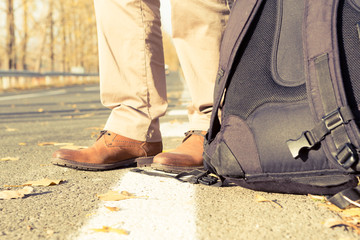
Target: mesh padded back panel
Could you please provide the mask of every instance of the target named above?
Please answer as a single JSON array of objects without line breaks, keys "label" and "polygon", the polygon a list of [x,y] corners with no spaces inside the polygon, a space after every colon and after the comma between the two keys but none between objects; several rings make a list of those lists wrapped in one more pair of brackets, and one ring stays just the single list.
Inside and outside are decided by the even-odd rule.
[{"label": "mesh padded back panel", "polygon": [[223,115],[236,115],[245,119],[257,108],[265,103],[276,102],[287,102],[298,101],[306,98],[306,89],[305,84],[297,87],[287,87],[281,86],[274,82],[271,72],[271,59],[275,30],[277,8],[276,10],[277,0],[269,0],[264,1],[244,40],[233,65],[233,70],[232,77],[228,86],[224,104]]},{"label": "mesh padded back panel", "polygon": [[356,11],[348,2],[344,0],[340,2],[338,14],[338,36],[341,65],[341,70],[343,78],[345,90],[347,95],[349,105],[351,106],[353,110],[357,109],[360,102],[360,44],[359,33],[357,27],[357,23],[360,23],[360,12]]}]

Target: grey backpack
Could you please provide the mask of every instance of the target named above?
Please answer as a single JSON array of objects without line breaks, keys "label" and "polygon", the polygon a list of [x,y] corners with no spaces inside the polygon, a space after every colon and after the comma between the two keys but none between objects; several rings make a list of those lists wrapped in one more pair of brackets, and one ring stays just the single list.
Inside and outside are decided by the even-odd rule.
[{"label": "grey backpack", "polygon": [[285,193],[335,195],[331,200],[340,207],[345,207],[348,203],[347,199],[356,200],[360,197],[357,175],[360,170],[359,154],[360,140],[359,124],[360,116],[359,106],[360,102],[360,0],[237,0],[232,9],[229,21],[222,41],[219,67],[214,96],[214,105],[210,128],[206,137],[204,149],[204,164],[207,170],[228,181],[247,188],[264,191]]}]

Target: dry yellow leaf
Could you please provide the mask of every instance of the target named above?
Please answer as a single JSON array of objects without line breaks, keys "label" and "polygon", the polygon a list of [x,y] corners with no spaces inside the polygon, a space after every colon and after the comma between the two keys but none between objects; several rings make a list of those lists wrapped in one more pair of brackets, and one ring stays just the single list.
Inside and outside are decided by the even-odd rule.
[{"label": "dry yellow leaf", "polygon": [[345,215],[355,217],[360,217],[360,208],[356,207],[352,208],[351,208],[343,210],[342,213]]},{"label": "dry yellow leaf", "polygon": [[349,227],[353,229],[359,234],[360,234],[360,230],[359,227],[347,221],[337,220],[339,219],[330,218],[332,219],[327,219],[324,224],[325,227],[332,228],[340,226],[345,226]]},{"label": "dry yellow leaf", "polygon": [[19,157],[3,157],[5,158],[1,158],[0,161],[16,161],[20,159]]},{"label": "dry yellow leaf", "polygon": [[255,197],[257,202],[268,202],[275,206],[280,207],[278,208],[282,208],[282,206],[278,203],[275,201],[266,199],[266,198],[260,195],[256,195]]},{"label": "dry yellow leaf", "polygon": [[0,192],[0,199],[8,200],[9,199],[13,199],[22,198],[27,194],[29,194],[33,192],[33,188],[28,186],[27,186],[22,189],[18,190],[5,190]]},{"label": "dry yellow leaf", "polygon": [[99,229],[92,229],[93,231],[98,232],[112,232],[124,235],[129,235],[129,232],[123,229],[112,228],[107,226],[103,226],[103,228]]},{"label": "dry yellow leaf", "polygon": [[54,142],[42,142],[37,144],[39,145],[37,146],[46,146],[53,145],[56,143]]},{"label": "dry yellow leaf", "polygon": [[321,196],[308,194],[309,197],[313,200],[325,202],[326,201],[326,197],[325,196]]},{"label": "dry yellow leaf", "polygon": [[105,208],[106,208],[111,211],[120,211],[120,208],[116,207],[105,206]]},{"label": "dry yellow leaf", "polygon": [[336,227],[337,226],[346,225],[346,222],[343,221],[338,219],[332,218],[331,219],[327,219],[324,223],[324,226],[330,228]]},{"label": "dry yellow leaf", "polygon": [[262,196],[258,195],[254,196],[256,197],[256,201],[259,202],[273,202],[269,200]]},{"label": "dry yellow leaf", "polygon": [[95,130],[99,131],[103,130],[103,127],[87,127],[89,128],[85,128],[85,130]]},{"label": "dry yellow leaf", "polygon": [[120,192],[114,191],[110,191],[104,194],[97,195],[98,198],[104,201],[117,201],[129,199],[136,198],[138,198],[132,194],[125,191]]},{"label": "dry yellow leaf", "polygon": [[320,206],[324,206],[328,208],[330,210],[337,212],[342,212],[343,210],[336,206],[332,204],[328,203],[324,204],[319,204]]},{"label": "dry yellow leaf", "polygon": [[43,108],[39,108],[38,111],[38,112],[42,113],[40,112],[44,112],[44,109]]},{"label": "dry yellow leaf", "polygon": [[29,181],[24,184],[24,185],[31,186],[46,186],[57,185],[64,181],[65,180],[55,180],[44,178],[45,179],[34,181]]},{"label": "dry yellow leaf", "polygon": [[90,117],[94,115],[94,113],[89,113],[91,114],[87,114],[74,116],[74,118],[86,118]]},{"label": "dry yellow leaf", "polygon": [[11,132],[18,131],[18,129],[10,128],[7,127],[6,130],[7,132]]},{"label": "dry yellow leaf", "polygon": [[24,142],[20,142],[20,143],[17,144],[21,146],[26,146],[28,144]]},{"label": "dry yellow leaf", "polygon": [[27,185],[21,184],[23,185],[4,185],[5,188],[15,188],[29,186]]}]

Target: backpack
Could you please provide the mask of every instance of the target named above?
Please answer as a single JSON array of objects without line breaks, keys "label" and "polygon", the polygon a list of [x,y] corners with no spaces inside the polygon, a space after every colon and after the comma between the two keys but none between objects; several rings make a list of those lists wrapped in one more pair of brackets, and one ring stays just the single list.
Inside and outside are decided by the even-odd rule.
[{"label": "backpack", "polygon": [[351,202],[360,198],[357,176],[360,170],[359,154],[360,138],[359,126],[360,114],[359,108],[360,100],[360,0],[237,0],[232,8],[229,20],[221,44],[219,67],[215,85],[214,104],[209,131],[206,136],[204,147],[204,165],[207,170],[236,185],[255,190],[282,193],[331,195],[330,201],[343,209]]}]

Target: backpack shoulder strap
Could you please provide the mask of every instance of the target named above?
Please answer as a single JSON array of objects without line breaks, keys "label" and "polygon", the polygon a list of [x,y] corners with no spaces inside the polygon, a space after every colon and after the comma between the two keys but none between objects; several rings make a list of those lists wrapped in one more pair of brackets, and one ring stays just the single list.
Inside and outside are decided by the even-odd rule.
[{"label": "backpack shoulder strap", "polygon": [[210,143],[214,139],[217,133],[220,129],[220,122],[218,116],[218,112],[230,72],[237,52],[250,26],[253,19],[263,0],[237,0],[233,6],[230,13],[229,20],[226,27],[221,44],[220,53],[220,57],[217,77],[216,78],[214,96],[214,103],[211,120],[209,132],[207,139]]},{"label": "backpack shoulder strap", "polygon": [[[358,141],[352,133],[352,129],[349,123],[354,119],[353,113],[348,105],[344,89],[340,67],[340,61],[337,36],[337,15],[339,0],[305,0],[305,7],[303,33],[303,40],[307,89],[310,108],[313,114],[315,123],[317,123],[313,129],[303,132],[300,138],[293,140],[288,140],[287,144],[294,158],[298,156],[300,151],[305,148],[309,149],[313,147],[321,141],[326,142],[325,150],[332,155],[342,167],[346,169],[350,168],[357,160],[357,153],[352,143]],[[331,136],[325,139],[327,135]],[[356,127],[353,123],[352,127]]]}]

